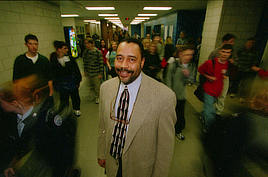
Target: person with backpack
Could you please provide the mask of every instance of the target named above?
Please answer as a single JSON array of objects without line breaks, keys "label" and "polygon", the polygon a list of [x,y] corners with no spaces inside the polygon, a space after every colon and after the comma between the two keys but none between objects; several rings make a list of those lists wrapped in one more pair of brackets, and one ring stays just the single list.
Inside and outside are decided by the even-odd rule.
[{"label": "person with backpack", "polygon": [[186,90],[187,80],[190,79],[194,79],[193,75],[194,73],[195,68],[195,64],[191,62],[190,62],[193,57],[194,53],[194,46],[190,45],[184,45],[179,47],[176,51],[174,55],[175,58],[173,62],[169,65],[167,73],[167,86],[169,87],[175,92],[177,100],[176,112],[177,116],[177,121],[175,127],[175,134],[180,140],[184,140],[185,138],[183,134],[182,135],[182,131],[185,127],[185,119],[184,112],[186,100]]},{"label": "person with backpack", "polygon": [[216,115],[214,104],[216,100],[221,94],[223,90],[223,81],[228,77],[224,76],[226,75],[229,63],[228,60],[231,55],[233,50],[233,46],[230,44],[225,44],[220,48],[219,52],[220,56],[215,58],[212,60],[208,60],[204,63],[198,68],[198,72],[203,75],[206,79],[205,83],[203,84],[204,96],[204,109],[201,114],[202,119],[206,120],[205,121],[203,132],[208,133],[210,127],[211,127],[215,120],[215,113]]}]

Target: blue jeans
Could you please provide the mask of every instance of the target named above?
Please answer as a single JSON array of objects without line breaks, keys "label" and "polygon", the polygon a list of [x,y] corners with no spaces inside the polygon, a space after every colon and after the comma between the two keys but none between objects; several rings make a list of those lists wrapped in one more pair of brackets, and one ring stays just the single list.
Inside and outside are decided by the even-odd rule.
[{"label": "blue jeans", "polygon": [[205,93],[204,94],[204,109],[201,114],[205,121],[204,128],[208,130],[209,130],[209,129],[214,122],[215,120],[215,109],[214,105],[215,101],[216,98],[212,96]]}]

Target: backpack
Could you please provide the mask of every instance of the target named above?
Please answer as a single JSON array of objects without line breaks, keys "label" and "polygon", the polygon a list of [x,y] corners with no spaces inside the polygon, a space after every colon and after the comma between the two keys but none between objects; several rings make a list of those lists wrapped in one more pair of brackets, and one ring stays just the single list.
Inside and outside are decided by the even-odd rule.
[{"label": "backpack", "polygon": [[[199,83],[200,83],[196,90],[194,91],[194,95],[202,102],[204,102],[204,93],[203,86],[204,84],[207,80],[205,76],[201,74],[199,76]],[[213,68],[215,71],[215,60],[213,59],[212,58]]]}]

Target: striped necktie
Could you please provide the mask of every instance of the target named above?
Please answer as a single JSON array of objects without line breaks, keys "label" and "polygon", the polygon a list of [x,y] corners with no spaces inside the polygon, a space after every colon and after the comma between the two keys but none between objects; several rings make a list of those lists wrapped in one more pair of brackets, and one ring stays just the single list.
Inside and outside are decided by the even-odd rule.
[{"label": "striped necktie", "polygon": [[122,156],[123,149],[125,141],[127,125],[126,123],[128,110],[129,102],[129,93],[126,85],[125,88],[121,95],[119,102],[119,105],[117,109],[117,118],[118,120],[115,125],[112,137],[111,144],[110,154],[116,159],[117,159]]}]

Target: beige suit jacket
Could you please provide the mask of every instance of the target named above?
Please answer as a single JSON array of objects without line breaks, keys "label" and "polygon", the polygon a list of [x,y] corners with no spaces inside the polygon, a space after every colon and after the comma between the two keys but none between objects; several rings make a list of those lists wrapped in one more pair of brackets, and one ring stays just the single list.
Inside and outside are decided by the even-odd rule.
[{"label": "beige suit jacket", "polygon": [[[122,156],[122,171],[124,177],[150,177],[148,176],[163,177],[168,176],[174,149],[174,136],[175,132],[174,127],[176,120],[175,105],[176,107],[176,97],[173,91],[163,84],[153,79],[142,73],[142,79],[140,89],[138,94],[129,126]],[[98,157],[100,159],[106,159],[106,169],[108,177],[115,177],[118,169],[118,160],[116,160],[110,155],[110,151],[112,132],[114,128],[115,121],[110,118],[110,104],[114,105],[115,98],[117,94],[120,80],[116,77],[107,81],[101,85],[100,94],[99,117]]]}]

